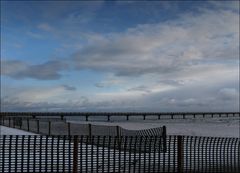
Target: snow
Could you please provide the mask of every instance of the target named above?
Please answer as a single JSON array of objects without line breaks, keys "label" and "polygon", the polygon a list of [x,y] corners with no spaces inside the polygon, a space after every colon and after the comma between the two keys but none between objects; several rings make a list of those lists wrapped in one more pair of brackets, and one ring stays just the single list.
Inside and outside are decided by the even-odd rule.
[{"label": "snow", "polygon": [[[109,147],[104,147],[83,143],[85,142],[79,143],[78,149],[79,155],[78,169],[82,168],[82,172],[96,171],[103,172],[126,172],[130,169],[136,168],[136,172],[149,172],[149,168],[155,170],[159,168],[161,173],[164,166],[165,171],[172,172],[175,167],[175,170],[177,166],[176,152],[177,144],[173,138],[167,138],[167,152],[159,152],[159,150],[153,149],[152,152],[135,152],[133,149],[134,145],[134,141],[131,146],[132,150],[123,150],[113,149]],[[51,137],[46,138],[46,136],[37,137],[36,140],[28,140],[28,137],[23,140],[18,140],[16,145],[13,142],[10,149],[10,141],[8,135],[5,141],[4,164],[2,164],[3,168],[0,167],[3,172],[14,172],[15,165],[25,165],[25,172],[27,172],[26,165],[30,167],[28,172],[41,172],[47,170],[47,172],[58,172],[63,169],[62,165],[65,163],[65,170],[62,172],[67,172],[69,167],[72,171],[73,155],[73,142],[64,142],[62,139],[58,140]],[[231,146],[231,150],[227,149],[230,145],[225,143],[220,144],[208,142],[207,143],[199,142],[200,138],[197,139],[194,145],[191,141],[185,141],[189,144],[184,146],[184,153],[186,153],[184,162],[186,172],[192,172],[192,169],[203,172],[202,168],[207,172],[220,170],[222,165],[224,167],[226,163],[228,164],[226,168],[229,170],[234,168],[237,173],[239,163],[238,162],[239,157],[236,153],[240,152],[237,143]],[[26,147],[31,146],[36,143],[35,150]],[[145,142],[141,143],[145,151]],[[35,161],[33,165],[33,155],[35,159]],[[0,141],[0,145],[3,144],[1,139]],[[11,171],[8,168],[10,163]],[[16,169],[21,170],[20,166]],[[58,147],[50,147],[53,145]],[[40,138],[42,142],[40,144]],[[15,151],[17,154],[13,154]],[[141,166],[139,170],[137,169]],[[15,148],[17,146],[17,150]]]},{"label": "snow", "polygon": [[239,137],[239,117],[226,117],[222,118],[216,118],[182,119],[164,119],[156,120],[158,119],[152,120],[140,120],[118,121],[114,121],[110,122],[102,121],[70,121],[68,122],[84,124],[85,123],[90,123],[96,125],[104,125],[115,126],[117,125],[126,129],[135,130],[160,127],[165,125],[167,130],[167,135],[179,135],[200,136],[223,137]]},{"label": "snow", "polygon": [[[69,119],[68,122],[74,123],[85,124],[92,123],[90,124],[99,125],[115,126],[117,125],[123,128],[133,130],[138,130],[143,129],[160,127],[165,125],[167,130],[167,135],[179,135],[200,136],[223,137],[239,137],[239,117],[224,117],[220,118],[207,118],[185,119],[160,119],[142,120],[130,119],[129,121],[123,120],[117,120],[109,122],[105,121],[106,120],[90,121],[86,122],[86,121],[75,120]],[[22,130],[0,126],[0,135],[34,135],[34,133],[27,132]]]},{"label": "snow", "polygon": [[[113,126],[118,125],[126,129],[135,130],[165,126],[166,126],[168,135],[190,135],[195,136],[230,137],[239,137],[239,117],[232,117],[226,118],[187,119],[175,119],[171,120],[167,119],[156,120],[141,120],[117,121],[107,122],[102,120],[96,121],[78,121],[68,120],[69,122],[76,123],[89,123],[97,125],[106,125]],[[155,163],[160,163],[161,170],[164,165],[170,169],[177,164],[175,164],[176,159],[171,156],[172,152],[176,150],[169,147],[169,153],[136,153],[136,161],[131,153],[112,150],[111,148],[103,147],[97,147],[93,145],[86,145],[83,143],[79,146],[79,150],[81,153],[81,166],[86,173],[86,165],[89,169],[92,167],[94,171],[97,170],[102,171],[102,169],[108,169],[106,163],[110,165],[111,170],[114,164],[116,167],[114,168],[118,170],[119,162],[123,163],[125,159],[127,164],[129,164],[130,157],[138,169],[139,164],[143,165],[144,159],[137,159],[142,157],[149,158],[156,158]],[[230,165],[229,169],[233,165],[238,165],[239,156],[235,154],[239,152],[238,148],[230,150],[235,152],[234,153],[224,149],[220,151],[219,147],[217,150],[211,149],[211,143],[206,147],[199,148],[204,151],[195,153],[188,158],[189,163],[193,163],[195,167],[199,166],[207,170],[212,168],[212,166],[219,166],[219,155],[221,160],[220,165],[224,166],[224,162]],[[50,153],[51,147],[43,146],[46,144],[44,139],[42,146],[36,145],[37,154],[41,150],[43,155],[36,154],[36,160],[37,170],[39,170],[40,156],[42,159],[42,168],[46,166],[49,171],[52,167],[50,157],[46,157],[45,153],[48,152]],[[9,172],[8,167],[9,163],[15,166],[15,161],[18,160],[17,164],[27,164],[26,162],[28,157],[33,155],[33,150],[30,150],[30,153],[24,153],[24,163],[21,162],[21,151],[19,148],[16,160],[15,155],[11,155],[11,162],[9,162],[7,151],[5,154],[6,161],[4,164],[5,167],[3,172]],[[22,130],[10,128],[4,126],[0,126],[0,135],[36,135],[33,133],[27,132]],[[63,164],[63,149],[68,149],[67,145],[70,143],[64,143],[60,139],[58,150],[54,149],[53,160],[59,159],[59,165]],[[70,155],[66,154],[65,163],[68,163],[69,159],[73,158],[72,152]],[[19,139],[18,147],[21,148],[21,142]],[[149,162],[150,162],[147,160],[146,169],[148,169]],[[29,164],[31,171],[33,168],[33,164]],[[6,142],[5,145],[8,149],[5,151],[9,150],[9,146]],[[133,165],[125,165],[127,170],[129,166],[133,167]],[[199,159],[200,162],[195,163],[195,159]],[[170,147],[174,147],[175,143],[168,146]],[[54,144],[57,145],[57,140],[54,140]],[[98,164],[96,164],[97,162],[94,158],[98,158]],[[97,167],[97,165],[104,165],[103,167]],[[193,147],[191,151],[197,151]],[[205,162],[206,157],[208,158],[208,162]],[[121,164],[120,170],[124,169]],[[93,156],[92,156],[87,153],[93,153]],[[218,147],[218,143],[213,145]],[[54,171],[55,169],[56,163],[54,163]],[[116,157],[121,159],[112,159]],[[48,145],[51,146],[51,141]],[[93,157],[93,162],[90,161]],[[9,140],[5,141],[9,143]],[[24,141],[28,143],[28,140]],[[73,145],[71,142],[71,148]],[[227,147],[225,145],[221,147]],[[101,159],[105,157],[105,160]],[[58,152],[59,155],[55,154]],[[66,166],[68,169],[68,164]],[[108,162],[105,161],[111,160]],[[37,143],[39,143],[38,139]],[[192,147],[191,145],[187,145]]]},{"label": "snow", "polygon": [[13,128],[11,128],[4,126],[0,126],[0,135],[37,135],[35,133],[27,132],[26,131]]}]

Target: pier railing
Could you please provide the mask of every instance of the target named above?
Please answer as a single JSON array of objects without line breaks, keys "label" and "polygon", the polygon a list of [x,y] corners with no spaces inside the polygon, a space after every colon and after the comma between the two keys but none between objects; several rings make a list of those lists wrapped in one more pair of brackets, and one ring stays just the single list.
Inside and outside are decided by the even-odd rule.
[{"label": "pier railing", "polygon": [[37,118],[48,117],[55,118],[59,118],[63,120],[70,117],[72,118],[76,117],[81,118],[86,121],[93,120],[100,117],[103,118],[104,118],[104,116],[106,121],[110,121],[116,118],[124,118],[124,120],[131,120],[131,118],[140,118],[144,120],[156,118],[159,119],[177,119],[198,118],[203,118],[224,117],[239,117],[240,113],[238,112],[0,112],[0,116],[3,117],[11,117],[9,116],[16,117],[22,117]]}]

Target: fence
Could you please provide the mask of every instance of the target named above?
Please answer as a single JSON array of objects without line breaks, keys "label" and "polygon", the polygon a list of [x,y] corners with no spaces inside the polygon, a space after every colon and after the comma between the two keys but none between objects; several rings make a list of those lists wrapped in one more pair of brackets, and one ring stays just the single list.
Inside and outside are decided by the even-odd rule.
[{"label": "fence", "polygon": [[157,149],[161,144],[162,137],[150,136],[126,136],[122,138],[110,136],[20,136],[5,136],[0,136],[0,172],[4,172],[8,173],[15,172],[101,172],[129,172],[133,173],[160,172],[191,172],[228,173],[232,172],[236,173],[240,171],[239,162],[240,164],[239,149],[240,146],[238,138],[199,137],[185,136],[167,136],[166,152]]},{"label": "fence", "polygon": [[141,130],[130,130],[122,128],[118,126],[95,125],[89,124],[80,124],[70,123],[60,119],[55,118],[53,122],[53,119],[45,118],[37,119],[39,118],[34,118],[24,117],[26,118],[18,117],[10,117],[6,118],[5,116],[0,123],[0,125],[4,125],[10,127],[17,128],[40,134],[49,135],[86,135],[90,136],[94,135],[96,136],[100,135],[111,136],[166,136],[166,126],[154,128]]}]

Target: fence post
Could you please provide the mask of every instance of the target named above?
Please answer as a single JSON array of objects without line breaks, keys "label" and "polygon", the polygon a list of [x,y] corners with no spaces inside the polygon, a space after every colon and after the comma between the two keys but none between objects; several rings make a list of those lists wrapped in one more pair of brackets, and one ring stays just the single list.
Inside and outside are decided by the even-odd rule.
[{"label": "fence post", "polygon": [[70,127],[70,123],[69,122],[67,123],[68,127],[68,136],[72,135],[71,134]]},{"label": "fence post", "polygon": [[29,132],[29,118],[27,118],[27,129]]},{"label": "fence post", "polygon": [[48,135],[51,135],[51,121],[49,121],[49,128]]},{"label": "fence post", "polygon": [[116,126],[116,130],[117,134],[116,136],[119,137],[120,135],[120,131],[119,126]]},{"label": "fence post", "polygon": [[75,135],[74,138],[74,144],[73,148],[74,146],[73,151],[73,173],[78,173],[78,142],[79,144],[78,136]]},{"label": "fence post", "polygon": [[37,131],[38,135],[40,131],[39,128],[39,120],[37,120]]},{"label": "fence post", "polygon": [[15,129],[16,122],[16,118],[14,116],[13,118],[13,126]]},{"label": "fence post", "polygon": [[91,124],[88,124],[89,137],[91,137],[92,133],[92,131]]},{"label": "fence post", "polygon": [[22,129],[23,119],[24,118],[20,117],[21,121],[20,125],[20,129]]},{"label": "fence post", "polygon": [[116,126],[117,133],[116,137],[117,135],[117,144],[120,150],[120,142],[121,138],[120,140],[121,135],[120,128],[119,126]]},{"label": "fence post", "polygon": [[164,126],[162,127],[163,133],[162,131],[163,145],[163,152],[167,152],[167,146],[166,142],[167,144],[166,137],[166,126]]},{"label": "fence post", "polygon": [[177,146],[178,144],[177,150],[178,154],[177,152],[177,156],[178,160],[177,158],[178,165],[177,163],[178,173],[183,173],[184,163],[184,155],[183,140],[183,136],[177,136]]},{"label": "fence post", "polygon": [[4,116],[1,116],[1,125],[4,125]]}]

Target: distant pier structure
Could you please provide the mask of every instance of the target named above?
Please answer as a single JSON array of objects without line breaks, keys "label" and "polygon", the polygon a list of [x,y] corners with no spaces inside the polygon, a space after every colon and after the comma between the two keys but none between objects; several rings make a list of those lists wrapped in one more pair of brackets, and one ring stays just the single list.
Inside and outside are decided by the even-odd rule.
[{"label": "distant pier structure", "polygon": [[111,118],[116,117],[124,117],[127,121],[134,117],[137,118],[141,116],[143,120],[152,119],[177,119],[198,118],[204,118],[225,117],[239,117],[240,113],[240,112],[0,112],[0,118],[16,117],[37,118],[46,117],[46,116],[50,118],[55,118],[63,120],[66,118],[73,117],[82,117],[85,121],[89,121],[91,117],[92,118],[102,117],[106,117],[106,121],[111,121]]}]

